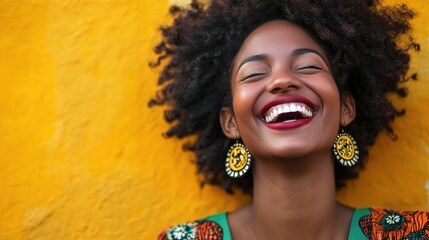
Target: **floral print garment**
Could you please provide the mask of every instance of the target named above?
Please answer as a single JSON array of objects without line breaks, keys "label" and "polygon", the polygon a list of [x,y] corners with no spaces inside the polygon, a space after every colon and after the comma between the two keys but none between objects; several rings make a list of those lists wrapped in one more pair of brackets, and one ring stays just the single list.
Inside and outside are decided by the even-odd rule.
[{"label": "floral print garment", "polygon": [[381,209],[374,208],[370,210],[372,214],[362,217],[359,222],[359,225],[362,231],[367,238],[373,240],[429,240],[429,213],[425,212],[409,211],[401,211]]},{"label": "floral print garment", "polygon": [[216,222],[205,220],[201,220],[199,221],[191,222],[183,224],[178,225],[174,227],[167,229],[159,235],[158,240],[207,240],[223,240],[223,233],[222,229]]},{"label": "floral print garment", "polygon": [[[350,228],[349,240],[429,240],[429,213],[427,212],[390,210],[374,208],[362,208],[354,211]],[[231,240],[231,236],[226,213],[222,213],[202,219],[174,226],[163,231],[159,236],[158,240]]]}]

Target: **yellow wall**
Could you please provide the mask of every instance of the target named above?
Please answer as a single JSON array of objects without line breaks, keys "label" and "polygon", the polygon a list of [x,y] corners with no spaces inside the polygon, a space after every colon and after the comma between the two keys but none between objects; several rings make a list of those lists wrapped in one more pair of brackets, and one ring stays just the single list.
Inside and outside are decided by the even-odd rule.
[{"label": "yellow wall", "polygon": [[[180,141],[163,139],[160,135],[167,127],[162,118],[162,108],[148,109],[146,103],[155,90],[156,72],[148,68],[147,63],[155,58],[151,51],[158,39],[157,25],[168,22],[168,0],[120,0],[116,1],[92,0],[64,0],[60,1],[38,0],[15,1],[11,0],[0,0],[0,240],[25,239],[154,239],[159,231],[167,225],[204,216],[218,211],[231,210],[250,200],[243,195],[229,196],[216,187],[207,187],[200,191],[193,164],[188,160],[193,156],[182,152]],[[407,0],[409,4],[422,14],[414,23],[417,40],[422,44],[423,52],[415,55],[412,68],[420,73],[420,81],[410,84],[411,97],[397,103],[408,108],[408,114],[396,122],[395,127],[400,138],[396,143],[381,137],[361,178],[350,183],[348,188],[338,194],[338,199],[353,206],[376,206],[406,209],[429,209],[429,110],[429,70],[428,66],[429,48],[429,5],[419,1]]]}]

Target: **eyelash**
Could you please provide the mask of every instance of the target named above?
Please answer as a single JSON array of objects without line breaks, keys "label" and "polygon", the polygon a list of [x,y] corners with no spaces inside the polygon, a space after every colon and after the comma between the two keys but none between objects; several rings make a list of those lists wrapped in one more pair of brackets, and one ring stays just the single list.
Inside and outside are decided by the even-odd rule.
[{"label": "eyelash", "polygon": [[[247,74],[241,78],[240,77],[240,81],[244,81],[245,80],[253,77],[258,76],[265,74],[266,73],[262,73],[255,72]],[[310,69],[323,70],[322,68],[314,65],[311,65],[303,67],[296,69],[299,70]]]},{"label": "eyelash", "polygon": [[322,70],[322,68],[314,65],[310,65],[308,66],[303,67],[296,69],[298,70],[309,69],[313,69]]},{"label": "eyelash", "polygon": [[244,81],[245,80],[253,77],[258,76],[265,74],[266,73],[262,73],[254,72],[255,73],[251,73],[247,74],[241,78],[240,77],[240,81]]}]

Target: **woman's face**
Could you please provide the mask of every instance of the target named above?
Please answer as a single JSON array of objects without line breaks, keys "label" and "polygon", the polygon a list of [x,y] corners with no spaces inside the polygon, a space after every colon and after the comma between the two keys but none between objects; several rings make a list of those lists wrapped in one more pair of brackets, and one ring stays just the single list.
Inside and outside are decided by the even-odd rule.
[{"label": "woman's face", "polygon": [[222,109],[221,120],[225,134],[231,138],[241,138],[255,158],[294,158],[330,150],[341,123],[346,126],[352,119],[341,119],[340,112],[355,111],[346,107],[341,111],[339,92],[332,75],[325,51],[301,28],[287,21],[275,20],[264,24],[257,28],[247,37],[235,58],[231,78],[231,86],[233,101],[233,112],[228,109]]}]

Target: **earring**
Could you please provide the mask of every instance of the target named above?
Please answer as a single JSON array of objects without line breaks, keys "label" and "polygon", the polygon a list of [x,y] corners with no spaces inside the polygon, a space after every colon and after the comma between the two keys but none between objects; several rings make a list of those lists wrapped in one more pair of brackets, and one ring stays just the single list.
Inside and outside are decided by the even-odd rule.
[{"label": "earring", "polygon": [[225,168],[226,166],[226,172],[230,177],[235,178],[243,176],[250,168],[251,162],[251,155],[249,151],[245,146],[244,144],[240,143],[238,141],[232,145],[229,150],[227,154]]},{"label": "earring", "polygon": [[351,167],[355,165],[358,161],[359,159],[359,152],[357,144],[353,137],[349,134],[343,131],[345,130],[341,128],[341,133],[338,134],[335,140],[333,147],[333,152],[338,162],[343,166],[347,167]]}]

